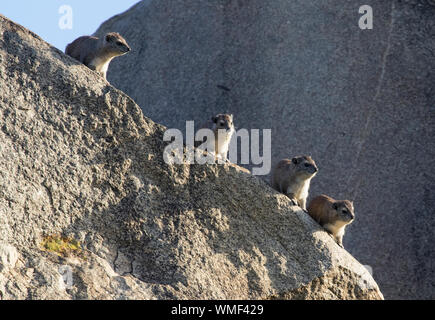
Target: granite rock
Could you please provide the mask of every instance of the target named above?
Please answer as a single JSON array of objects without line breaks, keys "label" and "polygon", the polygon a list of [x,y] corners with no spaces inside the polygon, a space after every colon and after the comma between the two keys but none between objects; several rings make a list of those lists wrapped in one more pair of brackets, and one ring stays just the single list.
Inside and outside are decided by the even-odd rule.
[{"label": "granite rock", "polygon": [[311,187],[311,196],[325,193],[335,198],[355,200],[356,221],[350,226],[344,239],[345,247],[365,264],[372,267],[374,276],[388,299],[435,299],[434,237],[435,175],[432,165],[435,157],[435,7],[433,1],[421,0],[398,1],[390,0],[373,2],[374,26],[373,30],[361,30],[358,25],[360,1],[219,0],[215,1],[181,0],[147,0],[103,23],[97,32],[117,31],[127,38],[133,49],[129,56],[113,62],[108,77],[111,82],[132,97],[152,119],[167,126],[184,129],[186,119],[200,123],[214,114],[226,111],[234,114],[236,127],[241,128],[272,129],[272,163],[294,155],[310,154],[321,168]]},{"label": "granite rock", "polygon": [[309,299],[382,299],[382,294],[368,271],[302,211],[290,205],[290,200],[274,191],[265,183],[237,165],[168,165],[163,160],[165,127],[145,117],[137,104],[128,96],[112,86],[97,74],[43,41],[36,35],[0,15],[0,223],[1,263],[8,266],[0,271],[0,299]]}]

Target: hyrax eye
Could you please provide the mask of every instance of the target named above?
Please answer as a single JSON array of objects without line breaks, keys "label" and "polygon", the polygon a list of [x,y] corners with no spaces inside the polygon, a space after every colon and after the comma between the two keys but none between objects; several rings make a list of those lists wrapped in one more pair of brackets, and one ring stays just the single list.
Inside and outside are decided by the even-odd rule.
[{"label": "hyrax eye", "polygon": [[119,46],[123,46],[123,43],[119,41],[118,41],[115,43]]},{"label": "hyrax eye", "polygon": [[308,163],[305,163],[304,166],[308,168],[309,167],[312,165]]}]

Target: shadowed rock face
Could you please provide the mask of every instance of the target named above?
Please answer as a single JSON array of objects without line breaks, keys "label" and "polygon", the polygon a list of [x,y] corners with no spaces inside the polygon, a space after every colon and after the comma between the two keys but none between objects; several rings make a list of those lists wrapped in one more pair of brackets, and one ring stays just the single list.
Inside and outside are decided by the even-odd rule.
[{"label": "shadowed rock face", "polygon": [[360,1],[298,1],[276,0],[164,1],[143,1],[128,11],[105,22],[97,32],[118,31],[132,44],[132,54],[113,63],[107,77],[110,81],[137,101],[147,115],[164,125],[184,129],[186,119],[201,123],[212,115],[226,111],[234,114],[235,124],[238,128],[272,128],[272,162],[300,154],[310,154],[321,169],[311,186],[311,197],[323,193],[339,199],[355,200],[356,220],[347,230],[343,245],[366,264],[372,266],[375,278],[388,298],[434,298],[434,205],[435,111],[435,7],[431,1],[378,1],[372,4],[374,15],[374,30],[360,30],[358,26]]},{"label": "shadowed rock face", "polygon": [[[165,146],[162,139],[165,128],[144,117],[140,109],[131,98],[109,85],[97,74],[49,45],[27,30],[0,15],[0,299],[274,299],[382,299],[382,295],[369,272],[348,253],[342,249],[307,215],[296,207],[291,207],[289,199],[271,190],[266,183],[236,165],[168,165],[163,162],[162,152]],[[59,242],[64,249],[71,243],[70,250],[63,251],[55,246]]]}]

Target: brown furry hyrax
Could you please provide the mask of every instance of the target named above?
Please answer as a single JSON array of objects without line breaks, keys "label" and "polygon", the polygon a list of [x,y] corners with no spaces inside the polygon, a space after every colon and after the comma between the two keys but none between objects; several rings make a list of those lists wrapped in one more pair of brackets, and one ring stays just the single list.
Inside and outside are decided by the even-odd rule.
[{"label": "brown furry hyrax", "polygon": [[295,205],[299,205],[302,209],[306,211],[306,205],[311,179],[317,174],[318,169],[313,159],[309,156],[299,156],[292,159],[284,159],[279,162],[272,172],[271,182],[271,186],[276,190],[287,195],[293,201]]},{"label": "brown furry hyrax", "polygon": [[[228,154],[230,142],[232,137],[235,132],[234,124],[233,122],[234,118],[232,114],[219,114],[214,116],[206,123],[201,128],[207,128],[212,130],[214,134],[214,141],[207,141],[206,145],[208,150],[214,150],[217,159],[223,161],[227,161]],[[195,144],[196,148],[205,142],[198,141]]]},{"label": "brown furry hyrax", "polygon": [[108,67],[112,59],[125,54],[131,50],[126,41],[122,36],[117,33],[108,33],[101,39],[91,36],[83,36],[78,38],[67,46],[65,52],[68,55],[78,60],[91,69],[96,71],[102,75],[106,79]]},{"label": "brown furry hyrax", "polygon": [[353,222],[355,216],[354,211],[353,202],[346,200],[336,200],[325,195],[320,195],[313,199],[310,203],[308,208],[308,212],[311,217],[328,231],[335,239],[338,244],[343,247],[342,241],[345,231],[345,226]]}]

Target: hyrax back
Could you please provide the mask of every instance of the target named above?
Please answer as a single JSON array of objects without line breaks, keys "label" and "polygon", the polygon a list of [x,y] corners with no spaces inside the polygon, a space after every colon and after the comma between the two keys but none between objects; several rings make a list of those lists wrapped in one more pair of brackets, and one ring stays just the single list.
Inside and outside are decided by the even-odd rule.
[{"label": "hyrax back", "polygon": [[66,47],[65,53],[81,62],[91,69],[97,71],[105,78],[107,73],[108,67],[111,61],[115,57],[120,56],[125,54],[131,50],[126,41],[120,34],[111,32],[113,33],[108,33],[101,39],[91,36],[83,36],[76,39]]},{"label": "hyrax back", "polygon": [[355,217],[353,203],[348,200],[337,200],[325,195],[321,195],[314,198],[310,203],[308,207],[308,212],[311,217],[328,231],[335,239],[340,246],[343,247],[342,241],[345,230],[345,226],[353,222]]},{"label": "hyrax back", "polygon": [[304,210],[306,210],[306,205],[311,179],[317,174],[318,169],[313,159],[309,156],[298,156],[291,159],[284,159],[279,162],[272,172],[271,185],[275,190],[285,194]]}]

